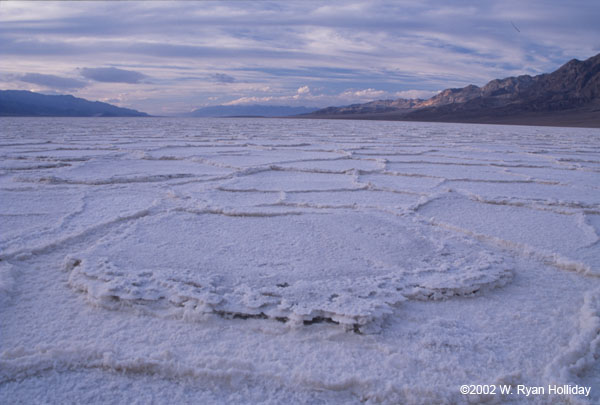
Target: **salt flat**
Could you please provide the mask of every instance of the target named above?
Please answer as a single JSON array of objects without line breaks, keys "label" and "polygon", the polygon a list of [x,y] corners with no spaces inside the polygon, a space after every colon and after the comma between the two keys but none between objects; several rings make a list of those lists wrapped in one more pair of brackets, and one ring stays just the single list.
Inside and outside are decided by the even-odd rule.
[{"label": "salt flat", "polygon": [[[252,119],[145,119],[3,118],[0,147],[0,397],[11,403],[107,402],[112,403],[476,403],[598,403],[600,393],[600,130],[586,129],[359,121]],[[590,386],[591,396],[464,396],[458,389],[463,384],[505,384],[539,386],[553,383]]]}]

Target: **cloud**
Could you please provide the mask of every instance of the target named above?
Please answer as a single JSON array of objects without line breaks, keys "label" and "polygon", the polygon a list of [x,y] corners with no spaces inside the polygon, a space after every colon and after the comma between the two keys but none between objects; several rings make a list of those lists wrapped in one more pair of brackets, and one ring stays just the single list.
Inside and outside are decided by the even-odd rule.
[{"label": "cloud", "polygon": [[254,96],[250,97],[242,97],[222,104],[225,105],[234,105],[251,104],[264,103],[268,103],[275,100],[282,99],[289,99],[286,97],[257,97]]},{"label": "cloud", "polygon": [[352,97],[362,99],[375,99],[380,98],[386,96],[389,92],[382,90],[376,90],[372,88],[361,90],[352,91],[354,90],[348,90],[344,92],[339,96],[344,97]]},{"label": "cloud", "polygon": [[[313,93],[307,84],[298,88],[295,93],[284,95],[275,95],[259,97],[257,96],[244,96],[228,102],[223,103],[223,105],[257,104],[280,105],[319,105],[323,106],[334,105],[345,105],[353,103],[366,102],[384,98],[394,98],[395,94],[382,90],[376,90],[372,88],[362,89],[349,89],[336,94],[326,94],[318,92]],[[438,92],[429,92],[433,94]],[[417,93],[417,90],[412,91]]]},{"label": "cloud", "polygon": [[[0,87],[19,88],[26,85],[20,77],[44,88],[62,89],[74,88],[89,79],[88,85],[77,94],[93,99],[110,98],[122,91],[121,83],[138,84],[127,88],[127,99],[140,103],[130,106],[145,111],[161,113],[163,107],[187,109],[205,103],[247,102],[326,106],[363,102],[384,98],[426,98],[440,89],[471,84],[482,85],[495,78],[552,71],[571,58],[585,59],[599,52],[600,27],[597,23],[600,1],[576,0],[575,5],[557,0],[491,0],[486,2],[427,0],[418,2],[385,0],[355,1],[335,0],[324,2],[116,2],[109,7],[102,2],[8,2],[6,7],[0,7],[0,52],[3,62],[0,72]],[[42,74],[74,71],[79,65],[80,83],[51,83],[49,77],[25,77],[26,72]],[[511,20],[520,30],[520,34],[510,25]],[[103,82],[103,86],[94,86],[92,82]]]},{"label": "cloud", "polygon": [[216,82],[223,83],[232,83],[236,81],[236,79],[234,77],[227,74],[221,73],[215,73],[217,74],[213,74],[212,77]]},{"label": "cloud", "polygon": [[134,84],[138,83],[148,76],[135,71],[120,69],[112,67],[108,68],[82,68],[80,71],[82,76],[89,79],[100,82],[117,83],[127,83]]},{"label": "cloud", "polygon": [[19,80],[25,82],[44,86],[55,89],[64,90],[70,90],[77,89],[85,87],[88,84],[79,80],[52,75],[47,74],[33,73],[27,73],[18,78]]},{"label": "cloud", "polygon": [[310,88],[306,85],[299,88],[298,87],[297,94],[301,95],[310,93]]}]

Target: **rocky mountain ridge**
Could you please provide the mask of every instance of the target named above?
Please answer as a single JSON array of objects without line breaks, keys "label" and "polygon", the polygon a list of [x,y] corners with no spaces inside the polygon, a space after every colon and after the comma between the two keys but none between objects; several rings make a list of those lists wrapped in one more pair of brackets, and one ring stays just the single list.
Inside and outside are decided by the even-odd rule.
[{"label": "rocky mountain ridge", "polygon": [[313,118],[378,119],[422,121],[500,123],[513,124],[587,126],[600,127],[600,54],[583,61],[573,59],[551,73],[534,76],[525,75],[492,80],[482,87],[471,85],[461,88],[446,89],[427,100],[383,100],[343,107],[331,107],[317,111],[306,116]]}]

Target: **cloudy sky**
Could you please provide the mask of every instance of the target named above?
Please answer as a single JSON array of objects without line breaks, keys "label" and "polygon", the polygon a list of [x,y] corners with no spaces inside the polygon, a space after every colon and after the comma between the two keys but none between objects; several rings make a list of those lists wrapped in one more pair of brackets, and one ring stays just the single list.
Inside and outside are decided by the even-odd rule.
[{"label": "cloudy sky", "polygon": [[72,2],[0,1],[0,89],[22,89],[54,94],[70,94],[93,100],[99,100],[156,114],[170,114],[218,104],[255,104],[319,106],[340,105],[386,98],[426,98],[445,88],[484,84],[491,79],[523,74],[537,74],[551,71],[572,58],[585,59],[600,52],[600,1],[505,0],[493,1],[356,1],[292,1]]}]

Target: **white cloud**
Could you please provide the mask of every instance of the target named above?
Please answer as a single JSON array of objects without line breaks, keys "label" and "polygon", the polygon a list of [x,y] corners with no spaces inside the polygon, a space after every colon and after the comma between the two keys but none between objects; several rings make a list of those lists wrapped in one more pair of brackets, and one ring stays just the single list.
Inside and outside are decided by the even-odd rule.
[{"label": "white cloud", "polygon": [[352,98],[364,99],[368,99],[373,100],[388,95],[388,92],[383,90],[376,90],[372,88],[367,89],[352,91],[354,90],[348,90],[340,94],[341,97]]},{"label": "white cloud", "polygon": [[298,87],[297,93],[301,95],[310,93],[310,88],[306,85],[299,88]]},{"label": "white cloud", "polygon": [[[362,89],[348,89],[336,94],[316,93],[312,93],[308,86],[302,86],[297,89],[295,94],[263,97],[251,96],[244,96],[222,104],[227,105],[254,104],[285,105],[325,106],[336,105],[342,105],[367,102],[382,99],[399,98],[396,93],[392,93],[382,90],[377,90],[372,88]],[[412,92],[420,92],[417,90],[412,90]],[[427,92],[433,94],[438,92]]]},{"label": "white cloud", "polygon": [[235,105],[250,104],[269,103],[275,99],[274,97],[257,97],[254,96],[250,97],[241,97],[237,99],[227,102],[223,103],[223,105]]}]

